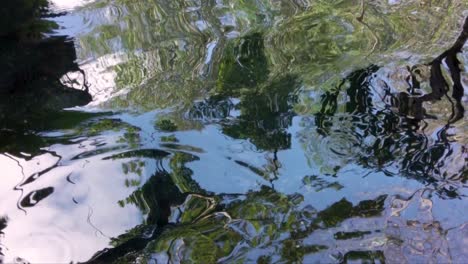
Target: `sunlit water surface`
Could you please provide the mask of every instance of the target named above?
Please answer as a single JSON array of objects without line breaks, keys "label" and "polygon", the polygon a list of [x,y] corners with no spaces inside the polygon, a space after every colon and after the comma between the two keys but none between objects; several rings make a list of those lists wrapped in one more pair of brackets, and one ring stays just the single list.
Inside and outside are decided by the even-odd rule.
[{"label": "sunlit water surface", "polygon": [[[62,84],[79,89],[88,86],[94,100],[86,106],[73,108],[49,117],[50,128],[20,132],[2,128],[3,143],[0,147],[0,248],[5,262],[62,263],[73,261],[165,263],[191,262],[206,263],[374,262],[381,263],[465,262],[468,257],[467,174],[468,120],[457,106],[467,107],[467,97],[454,98],[450,92],[439,100],[412,103],[411,98],[431,92],[429,63],[455,42],[461,30],[467,5],[464,1],[363,1],[162,1],[56,1],[56,9],[68,13],[52,19],[61,26],[52,35],[66,35],[73,39],[80,71],[71,71],[61,78]],[[463,66],[461,80],[466,96],[468,53],[464,48],[457,56]],[[453,83],[447,64],[441,66],[450,87]]]}]

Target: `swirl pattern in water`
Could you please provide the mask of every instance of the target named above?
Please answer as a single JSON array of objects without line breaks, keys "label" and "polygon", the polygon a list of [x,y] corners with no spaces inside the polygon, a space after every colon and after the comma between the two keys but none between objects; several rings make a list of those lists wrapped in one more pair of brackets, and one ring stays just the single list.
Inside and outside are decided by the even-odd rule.
[{"label": "swirl pattern in water", "polygon": [[[38,10],[31,10],[30,0],[19,0],[14,10],[0,19],[0,111],[0,263],[386,263],[464,263],[468,257],[467,179],[468,175],[467,99],[468,75],[468,24],[467,1],[390,1],[260,0],[172,1],[130,0],[37,1]],[[24,14],[33,14],[35,18],[24,23]]]}]

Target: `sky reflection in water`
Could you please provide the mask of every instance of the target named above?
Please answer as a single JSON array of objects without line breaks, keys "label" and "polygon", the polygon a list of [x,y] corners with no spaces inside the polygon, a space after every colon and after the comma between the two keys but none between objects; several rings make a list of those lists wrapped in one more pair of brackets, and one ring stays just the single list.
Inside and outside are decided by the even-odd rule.
[{"label": "sky reflection in water", "polygon": [[[381,1],[367,5],[362,19],[355,19],[363,11],[357,0],[350,4],[312,1],[310,7],[291,1],[230,1],[218,1],[201,4],[196,1],[116,1],[99,1],[85,5],[69,6],[66,1],[57,4],[59,10],[71,10],[68,14],[52,19],[64,27],[53,33],[72,35],[80,68],[61,77],[62,84],[79,89],[87,85],[94,100],[90,104],[65,113],[53,128],[24,131],[30,141],[15,138],[16,132],[5,127],[1,146],[0,165],[3,175],[0,190],[0,213],[6,220],[0,247],[6,261],[62,262],[91,260],[95,262],[146,260],[168,261],[272,263],[294,261],[308,263],[316,261],[336,262],[373,260],[377,262],[459,262],[468,257],[465,240],[468,236],[466,195],[467,145],[465,115],[452,123],[457,101],[466,108],[466,96],[458,100],[450,93],[438,101],[417,103],[416,94],[431,94],[431,67],[426,65],[454,43],[462,27],[464,1],[441,2],[439,6],[421,6],[414,1],[405,4]],[[467,53],[463,50],[458,59],[466,66]],[[461,81],[466,91],[467,72],[462,72]],[[78,120],[66,127],[63,120]],[[449,66],[443,65],[443,71],[449,76]]]}]

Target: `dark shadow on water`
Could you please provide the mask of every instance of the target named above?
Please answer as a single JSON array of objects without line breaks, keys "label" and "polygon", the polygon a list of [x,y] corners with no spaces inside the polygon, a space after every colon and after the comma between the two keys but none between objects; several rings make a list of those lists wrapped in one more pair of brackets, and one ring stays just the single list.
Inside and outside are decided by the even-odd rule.
[{"label": "dark shadow on water", "polygon": [[74,42],[66,37],[52,37],[35,42],[29,43],[23,43],[13,40],[0,40],[0,55],[3,59],[0,63],[1,72],[0,79],[1,84],[0,91],[0,123],[2,128],[15,126],[33,127],[27,122],[33,122],[37,120],[44,120],[49,113],[66,108],[89,103],[92,99],[86,87],[81,90],[66,87],[60,82],[60,78],[70,71],[79,71],[79,67],[75,62],[76,58]]},{"label": "dark shadow on water", "polygon": [[21,200],[20,204],[23,208],[35,206],[38,203],[43,199],[50,195],[54,192],[54,188],[52,187],[48,187],[42,189],[36,190],[28,194]]},{"label": "dark shadow on water", "polygon": [[[45,36],[46,33],[50,33],[59,26],[55,23],[42,17],[51,15],[48,6],[48,0],[19,0],[2,3],[0,14],[0,72],[0,132],[9,129],[20,130],[37,129],[47,121],[50,114],[61,110],[65,108],[87,104],[92,100],[84,74],[76,62],[76,52],[73,40],[65,36]],[[68,72],[81,72],[84,83],[81,90],[70,88],[62,84],[60,80]]]},{"label": "dark shadow on water", "polygon": [[[79,124],[96,117],[104,116],[109,113],[89,113],[74,111],[56,111],[32,115],[28,122],[22,123],[24,116],[18,117],[15,113],[11,113],[11,117],[6,121],[4,118],[5,123],[0,123],[3,125],[0,129],[0,152],[6,152],[18,157],[28,160],[37,155],[45,153],[44,147],[56,143],[69,143],[70,137],[45,137],[39,134],[40,131],[51,131],[61,129],[73,129]],[[26,153],[31,154],[26,156],[21,153]],[[43,114],[47,114],[47,118],[44,118]]]}]

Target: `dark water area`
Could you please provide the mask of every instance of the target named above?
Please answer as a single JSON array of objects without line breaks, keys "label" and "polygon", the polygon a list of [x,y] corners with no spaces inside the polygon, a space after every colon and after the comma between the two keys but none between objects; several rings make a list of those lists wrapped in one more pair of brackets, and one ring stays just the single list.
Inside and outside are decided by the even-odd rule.
[{"label": "dark water area", "polygon": [[468,72],[468,3],[462,0],[416,1],[243,0],[183,1],[123,0],[41,1],[24,0],[0,5],[0,263],[465,263],[468,258],[468,141],[467,133]]}]

